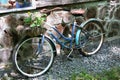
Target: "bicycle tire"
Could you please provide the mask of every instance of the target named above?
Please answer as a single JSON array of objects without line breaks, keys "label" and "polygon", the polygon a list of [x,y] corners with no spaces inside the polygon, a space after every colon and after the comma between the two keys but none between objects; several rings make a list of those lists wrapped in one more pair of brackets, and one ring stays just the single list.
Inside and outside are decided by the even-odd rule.
[{"label": "bicycle tire", "polygon": [[53,44],[50,39],[46,37],[44,38],[44,42],[42,46],[43,47],[42,52],[35,52],[34,54],[34,51],[39,51],[37,50],[39,42],[42,38],[43,37],[31,37],[33,38],[28,38],[20,43],[17,47],[18,48],[14,51],[13,56],[13,61],[18,72],[24,76],[29,77],[36,77],[41,75],[48,71],[50,67],[51,67],[54,60],[55,52],[55,48]]},{"label": "bicycle tire", "polygon": [[77,38],[79,43],[76,44],[82,45],[81,50],[83,55],[86,56],[92,55],[96,53],[98,51],[99,51],[103,43],[104,39],[104,30],[102,29],[102,25],[99,21],[93,19],[89,20],[82,24],[85,24],[81,27],[83,27],[82,30],[83,31],[79,31],[78,29],[77,37],[79,32],[80,33],[79,36],[79,38]]}]

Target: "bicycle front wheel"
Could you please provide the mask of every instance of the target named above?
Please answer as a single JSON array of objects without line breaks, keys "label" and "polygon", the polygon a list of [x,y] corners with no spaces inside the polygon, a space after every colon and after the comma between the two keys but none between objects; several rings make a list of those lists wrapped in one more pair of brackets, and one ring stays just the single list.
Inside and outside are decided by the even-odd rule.
[{"label": "bicycle front wheel", "polygon": [[53,62],[54,58],[54,49],[52,44],[50,40],[51,39],[49,39],[45,37],[43,43],[42,41],[42,37],[32,37],[34,38],[29,38],[25,40],[20,44],[16,50],[16,51],[13,56],[14,56],[13,59],[15,60],[13,60],[16,67],[19,72],[23,75],[29,77],[36,77],[41,75],[45,73],[51,66]]},{"label": "bicycle front wheel", "polygon": [[95,21],[91,21],[93,20],[89,21],[84,25],[83,29],[80,34],[80,43],[83,45],[81,49],[84,55],[90,55],[94,54],[101,48],[104,38],[104,36],[102,26],[99,22]]}]

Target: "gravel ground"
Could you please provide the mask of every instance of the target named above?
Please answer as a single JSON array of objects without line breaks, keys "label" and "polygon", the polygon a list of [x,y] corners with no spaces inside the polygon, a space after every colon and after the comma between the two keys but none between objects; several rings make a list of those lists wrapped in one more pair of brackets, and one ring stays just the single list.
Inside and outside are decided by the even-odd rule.
[{"label": "gravel ground", "polygon": [[101,72],[105,70],[108,70],[114,67],[120,67],[120,39],[117,39],[112,41],[106,42],[108,41],[104,42],[104,43],[102,47],[98,52],[98,53],[95,54],[91,56],[87,57],[82,56],[78,51],[74,51],[74,52],[73,56],[72,61],[71,61],[66,58],[67,57],[62,55],[56,56],[56,57],[54,61],[53,65],[47,73],[41,76],[36,78],[24,79],[18,79],[21,80],[70,80],[71,74],[76,73],[81,73],[83,71],[94,74],[97,73]]},{"label": "gravel ground", "polygon": [[35,79],[35,78],[32,80],[70,80],[70,78],[71,74],[75,73],[79,73],[83,71],[85,71],[89,73],[94,73],[92,74],[97,73],[102,72],[102,71],[111,69],[111,68],[120,66],[120,39],[118,39],[108,42],[106,41],[103,45],[100,51],[97,51],[99,52],[91,56],[87,57],[85,57],[80,54],[76,51],[74,52],[75,54],[73,56],[72,61],[67,60],[66,57],[61,55],[56,57],[54,61],[53,65],[47,73],[42,76],[39,77]]}]

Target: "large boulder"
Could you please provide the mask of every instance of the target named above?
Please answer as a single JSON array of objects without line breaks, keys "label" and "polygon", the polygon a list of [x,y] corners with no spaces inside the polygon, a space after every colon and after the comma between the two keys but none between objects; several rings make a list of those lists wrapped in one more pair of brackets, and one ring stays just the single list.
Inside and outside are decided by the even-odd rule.
[{"label": "large boulder", "polygon": [[[74,16],[69,11],[63,11],[63,10],[60,10],[60,11],[54,11],[50,13],[50,15],[48,15],[45,24],[43,25],[46,29],[51,30],[52,33],[54,33],[55,35],[58,36],[58,34],[53,29],[51,29],[51,27],[54,27],[54,26],[57,27],[58,30],[60,33],[63,33],[64,30],[66,26],[66,25],[63,25],[63,22],[64,24],[72,23],[74,19]],[[66,32],[67,32],[67,31]],[[67,34],[67,33],[66,34]]]}]

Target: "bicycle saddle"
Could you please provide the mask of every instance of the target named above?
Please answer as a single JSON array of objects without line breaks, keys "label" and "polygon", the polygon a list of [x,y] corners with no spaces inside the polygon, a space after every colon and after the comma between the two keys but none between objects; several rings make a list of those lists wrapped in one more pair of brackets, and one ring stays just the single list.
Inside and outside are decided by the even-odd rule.
[{"label": "bicycle saddle", "polygon": [[74,9],[76,10],[72,10],[70,11],[72,15],[76,16],[80,16],[84,14],[85,12],[85,10],[83,9]]}]

